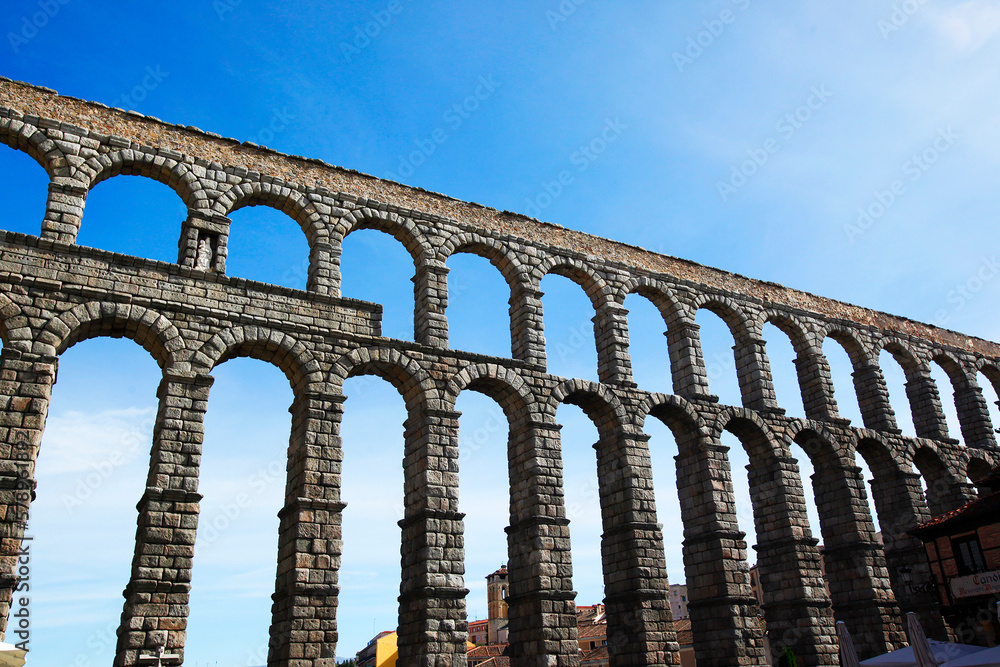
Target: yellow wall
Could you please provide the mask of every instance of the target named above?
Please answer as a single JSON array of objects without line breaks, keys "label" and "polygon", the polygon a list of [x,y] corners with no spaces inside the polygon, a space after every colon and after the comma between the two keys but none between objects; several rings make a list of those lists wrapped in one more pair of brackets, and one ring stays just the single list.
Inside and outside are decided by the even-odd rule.
[{"label": "yellow wall", "polygon": [[376,651],[376,667],[395,667],[398,656],[397,637],[397,633],[394,632],[377,640]]}]

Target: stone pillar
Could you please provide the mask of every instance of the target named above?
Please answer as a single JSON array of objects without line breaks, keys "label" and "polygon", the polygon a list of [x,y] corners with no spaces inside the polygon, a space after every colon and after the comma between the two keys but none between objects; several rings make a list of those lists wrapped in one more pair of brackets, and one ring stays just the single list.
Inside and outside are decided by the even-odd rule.
[{"label": "stone pillar", "polygon": [[907,380],[905,386],[906,393],[911,407],[915,432],[918,437],[928,438],[946,441],[949,437],[947,424],[938,392],[930,372],[926,366],[920,366],[907,373]]},{"label": "stone pillar", "polygon": [[192,210],[183,224],[179,244],[178,264],[191,268],[225,274],[225,266],[230,219],[223,215],[206,210]]},{"label": "stone pillar", "polygon": [[133,667],[139,664],[139,654],[156,653],[155,633],[167,632],[166,652],[183,655],[186,633],[192,562],[199,509],[198,478],[204,430],[203,422],[213,378],[209,376],[166,371],[157,392],[159,404],[154,428],[150,467],[145,493],[136,505],[139,513],[131,577],[123,594],[125,598],[115,661],[115,667]]},{"label": "stone pillar", "polygon": [[[728,457],[729,448],[696,434],[691,426],[690,433],[675,433],[679,452],[676,462],[677,475],[676,479],[684,528],[683,554],[696,661],[699,667],[767,666],[771,664],[764,652],[763,633],[757,617],[758,605],[750,585],[745,534],[739,530]],[[672,479],[659,486],[669,489],[675,483]]]},{"label": "stone pillar", "polygon": [[49,184],[46,211],[42,223],[40,237],[67,243],[75,243],[80,227],[86,199],[89,191],[85,185],[77,181],[64,177],[55,177]]},{"label": "stone pillar", "polygon": [[339,263],[341,250],[339,246],[334,246],[325,241],[317,241],[311,245],[307,274],[307,281],[306,288],[308,292],[336,297],[340,297],[340,278]]},{"label": "stone pillar", "polygon": [[784,410],[780,409],[778,405],[765,348],[765,341],[759,338],[746,337],[733,347],[739,384],[744,407],[760,411],[784,414]]},{"label": "stone pillar", "polygon": [[955,391],[955,399],[958,418],[960,422],[964,442],[967,447],[995,451],[997,448],[989,413],[988,406],[981,389],[975,381],[969,378],[961,389]]},{"label": "stone pillar", "polygon": [[831,422],[844,421],[840,418],[834,394],[834,387],[828,362],[824,354],[811,349],[800,352],[794,362],[796,369],[805,413],[808,419]]},{"label": "stone pillar", "polygon": [[906,635],[900,621],[900,611],[893,595],[882,547],[876,539],[874,525],[869,513],[861,468],[831,457],[816,458],[816,473],[812,476],[824,543],[822,550],[824,568],[836,619],[847,624],[862,660],[883,654],[906,645]]},{"label": "stone pillar", "polygon": [[680,656],[669,603],[669,585],[664,556],[662,528],[657,522],[647,435],[619,432],[596,443],[600,495],[603,519],[602,554],[605,588],[605,604],[607,619],[607,640],[611,666],[618,667],[680,665]]},{"label": "stone pillar", "polygon": [[777,662],[785,648],[791,648],[802,666],[835,666],[839,664],[831,601],[825,586],[817,540],[810,533],[797,462],[794,458],[773,454],[766,458],[751,456],[751,464],[748,469],[751,497],[757,529],[758,566],[764,602],[762,606],[772,653],[771,660]]},{"label": "stone pillar", "polygon": [[18,559],[29,517],[30,504],[34,498],[35,481],[34,470],[57,368],[57,358],[20,351],[12,347],[4,347],[0,353],[0,639],[6,635],[8,644],[24,641],[27,637],[17,635],[18,627],[7,625],[12,603],[13,592],[18,580]]},{"label": "stone pillar", "polygon": [[900,432],[896,425],[894,412],[890,404],[888,391],[880,367],[875,364],[868,363],[856,369],[852,374],[865,427],[885,432],[899,434]]},{"label": "stone pillar", "polygon": [[700,327],[695,323],[677,318],[668,324],[668,329],[665,333],[667,340],[672,372],[674,393],[687,398],[703,398],[710,397],[717,400],[710,392],[699,336]]},{"label": "stone pillar", "polygon": [[418,267],[414,276],[415,326],[415,341],[421,344],[435,347],[448,348],[448,325],[446,313],[448,303],[447,266],[429,263]]},{"label": "stone pillar", "polygon": [[512,348],[512,354],[515,359],[544,367],[546,363],[546,355],[542,303],[542,293],[536,284],[520,283],[512,290],[510,301],[510,309]]},{"label": "stone pillar", "polygon": [[289,443],[285,503],[279,513],[278,560],[275,590],[273,597],[268,662],[269,667],[333,667],[336,663],[337,632],[338,576],[342,552],[342,511],[346,505],[340,499],[342,454],[339,430],[344,398],[340,395],[305,394],[296,396],[291,408],[292,426]]},{"label": "stone pillar", "polygon": [[919,539],[911,536],[906,531],[931,518],[926,505],[918,474],[896,471],[890,474],[876,475],[871,484],[883,537],[885,559],[893,591],[903,617],[909,612],[916,613],[929,637],[944,640],[948,639],[948,631],[941,614],[933,576],[927,561],[925,548]]},{"label": "stone pillar", "polygon": [[622,305],[612,302],[607,302],[602,305],[593,319],[598,358],[598,373],[601,383],[630,387],[635,387],[632,377],[632,368],[629,354],[628,311]]},{"label": "stone pillar", "polygon": [[511,515],[508,529],[508,569],[510,585],[508,599],[510,655],[512,664],[521,667],[576,667],[580,661],[574,598],[569,530],[563,502],[562,469],[558,425],[529,421],[521,416],[511,427],[509,448]]},{"label": "stone pillar", "polygon": [[424,410],[410,416],[404,424],[405,451],[404,468],[405,514],[399,524],[402,530],[402,580],[399,599],[398,664],[416,667],[465,667],[468,628],[464,599],[469,592],[464,583],[464,515],[458,512],[459,471],[458,412]]}]

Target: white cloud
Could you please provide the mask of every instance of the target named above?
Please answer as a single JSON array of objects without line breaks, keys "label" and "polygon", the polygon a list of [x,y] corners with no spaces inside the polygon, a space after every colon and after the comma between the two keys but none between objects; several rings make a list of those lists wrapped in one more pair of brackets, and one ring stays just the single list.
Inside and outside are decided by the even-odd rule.
[{"label": "white cloud", "polygon": [[928,7],[931,23],[948,45],[959,54],[966,55],[976,51],[992,38],[1000,27],[1000,3],[995,0],[969,0],[943,11]]}]

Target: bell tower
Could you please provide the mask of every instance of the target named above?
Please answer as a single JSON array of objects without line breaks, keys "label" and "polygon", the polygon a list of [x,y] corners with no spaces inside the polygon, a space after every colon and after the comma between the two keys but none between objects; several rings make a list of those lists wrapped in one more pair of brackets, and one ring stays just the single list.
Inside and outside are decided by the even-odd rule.
[{"label": "bell tower", "polygon": [[501,643],[500,638],[502,630],[505,640],[508,621],[508,606],[506,600],[508,592],[507,566],[503,565],[495,572],[487,576],[488,622],[488,632],[487,643],[491,645]]}]

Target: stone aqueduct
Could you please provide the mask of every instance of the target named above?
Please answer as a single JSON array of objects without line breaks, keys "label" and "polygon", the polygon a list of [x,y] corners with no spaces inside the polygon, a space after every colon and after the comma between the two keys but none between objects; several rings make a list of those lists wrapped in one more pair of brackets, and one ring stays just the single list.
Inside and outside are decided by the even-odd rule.
[{"label": "stone aqueduct", "polygon": [[[744,535],[738,531],[724,429],[736,435],[747,450],[767,627],[773,650],[792,645],[801,665],[837,665],[834,619],[846,621],[863,653],[883,652],[904,642],[900,613],[915,610],[931,632],[945,632],[919,542],[905,532],[923,518],[961,505],[976,494],[967,477],[1000,462],[978,374],[1000,388],[1000,345],[755,280],[234,140],[3,79],[0,83],[0,141],[33,157],[50,175],[49,197],[38,237],[5,231],[0,239],[0,511],[3,518],[0,616],[6,624],[34,469],[59,355],[76,342],[96,336],[127,337],[142,345],[162,367],[148,478],[141,500],[131,576],[126,590],[115,665],[131,666],[154,645],[154,631],[167,631],[168,647],[183,652],[199,501],[198,478],[203,426],[214,366],[235,356],[250,356],[279,366],[293,386],[292,423],[279,540],[268,665],[334,665],[342,503],[340,497],[342,385],[352,375],[375,374],[395,385],[406,404],[399,637],[400,665],[464,666],[466,636],[463,521],[458,505],[458,394],[472,388],[499,402],[509,421],[510,524],[508,531],[512,664],[525,666],[578,664],[568,525],[563,505],[559,427],[553,418],[560,403],[578,404],[595,423],[609,645],[613,665],[679,665],[667,598],[662,536],[654,504],[644,420],[658,418],[670,427],[678,443],[677,476],[684,528],[683,549],[695,646],[699,666],[768,665],[749,581]],[[75,245],[87,194],[98,182],[119,174],[139,174],[170,185],[188,206],[175,265]],[[362,228],[380,229],[403,243],[415,262],[415,343],[380,337],[380,306],[339,296],[339,252],[345,235]],[[448,349],[446,259],[459,251],[487,257],[510,284],[511,358],[495,358]],[[228,214],[253,204],[275,207],[298,221],[310,244],[308,289],[301,291],[225,276]],[[600,383],[547,374],[539,282],[552,272],[580,283],[593,303]],[[665,319],[674,394],[647,393],[633,384],[624,298],[633,292],[651,299]],[[709,392],[694,314],[702,307],[721,315],[732,331],[743,406],[723,406]],[[777,405],[761,334],[765,322],[777,325],[793,342],[806,419],[788,419]],[[830,336],[851,356],[864,426],[839,418],[821,343]],[[889,350],[904,369],[917,438],[900,435],[878,363],[880,350]],[[793,441],[813,458],[828,588],[823,585],[818,538],[809,534]],[[950,437],[929,367],[942,364],[951,379],[965,445]],[[875,474],[872,491],[884,534],[884,548],[876,541],[856,452]]]}]

